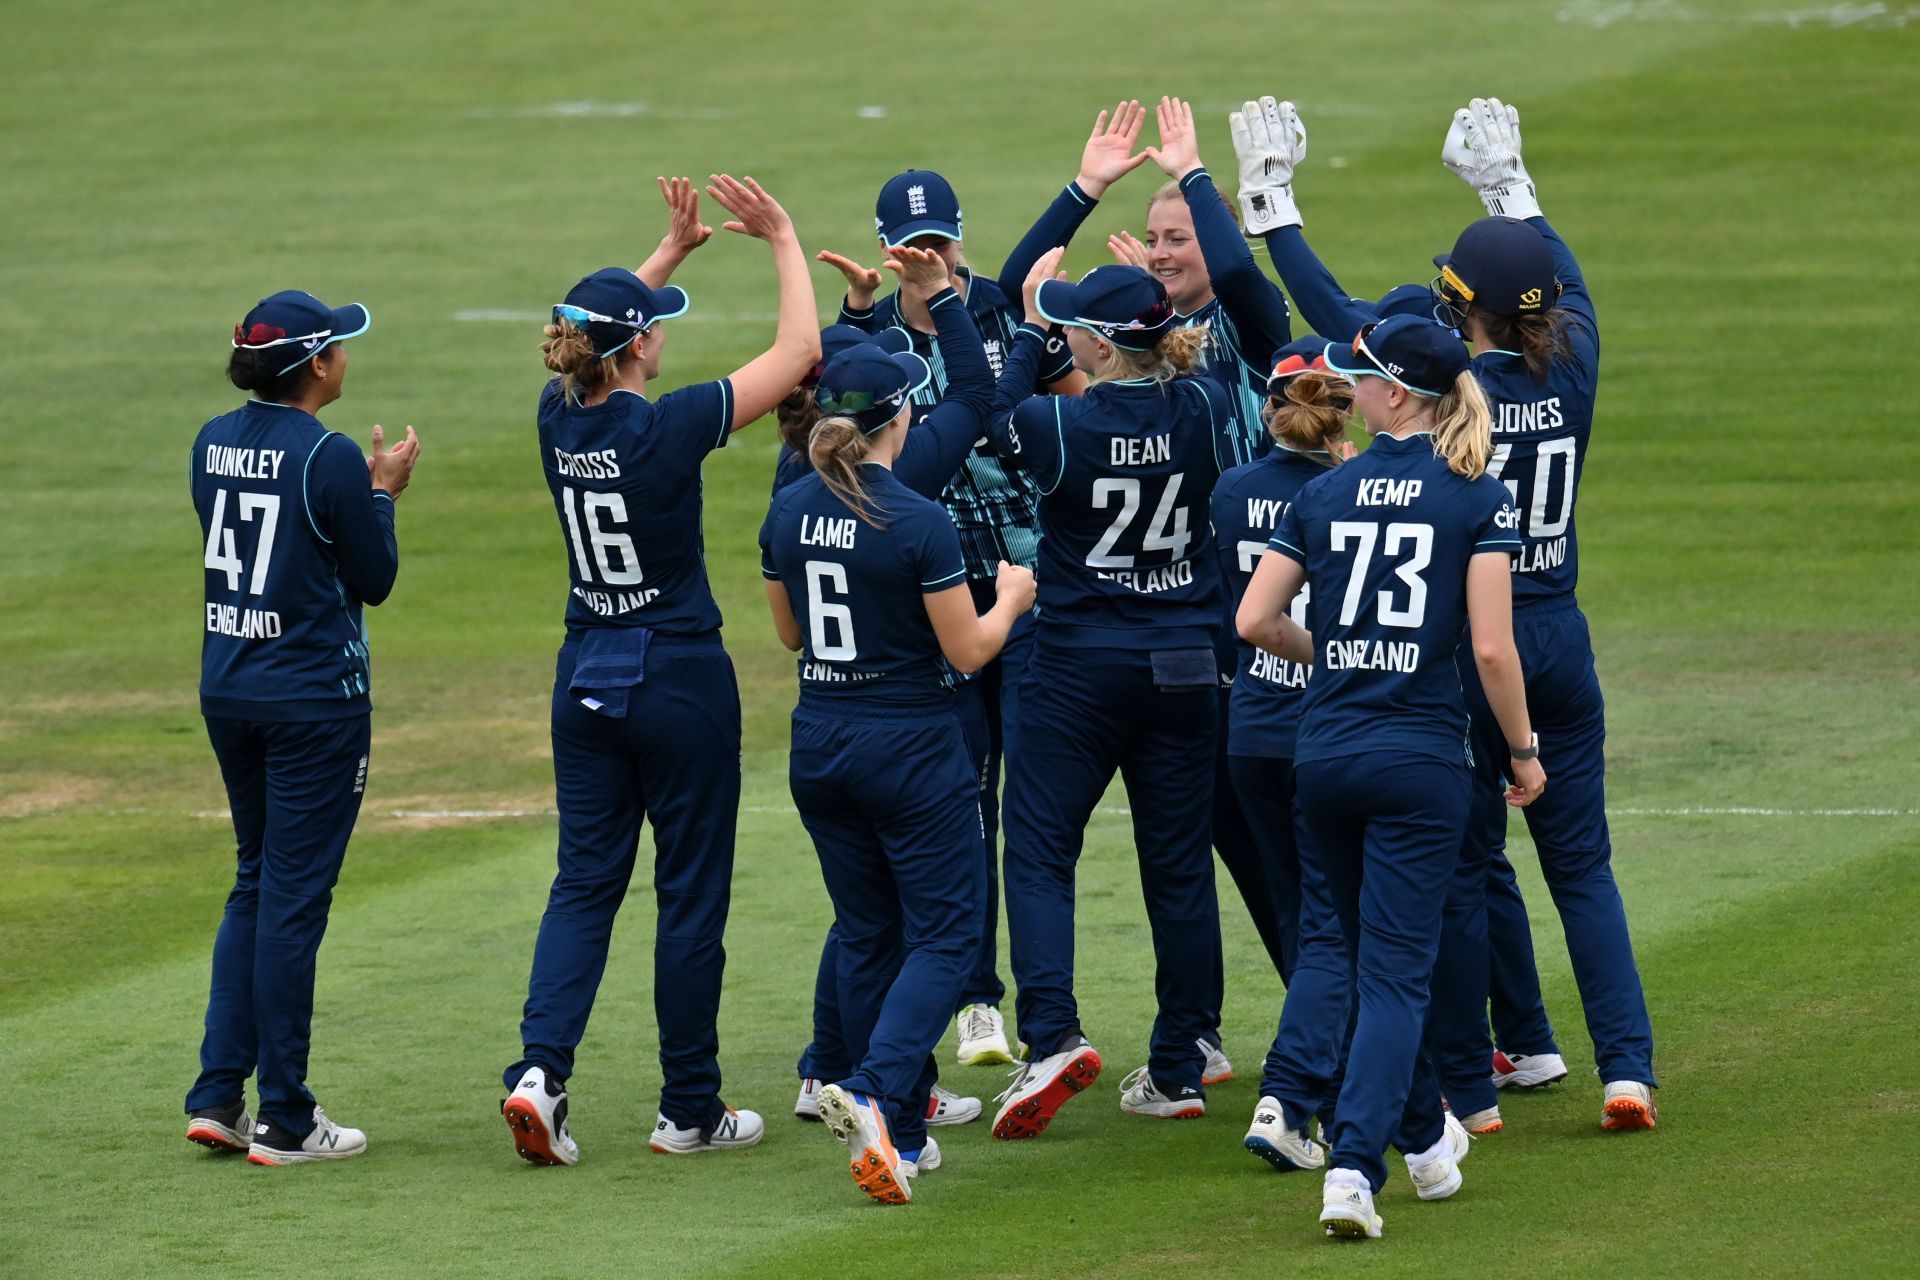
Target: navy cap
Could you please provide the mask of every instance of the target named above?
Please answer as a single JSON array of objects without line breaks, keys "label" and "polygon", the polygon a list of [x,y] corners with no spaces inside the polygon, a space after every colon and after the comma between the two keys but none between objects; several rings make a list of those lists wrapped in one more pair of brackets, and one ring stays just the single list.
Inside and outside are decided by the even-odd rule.
[{"label": "navy cap", "polygon": [[1427,320],[1436,319],[1436,308],[1440,300],[1429,285],[1410,283],[1394,287],[1382,296],[1374,306],[1377,317],[1383,320],[1395,315],[1414,315]]},{"label": "navy cap", "polygon": [[1470,363],[1466,347],[1451,330],[1429,319],[1403,314],[1363,327],[1350,343],[1327,344],[1322,353],[1328,367],[1350,377],[1375,376],[1387,378],[1409,391],[1432,399],[1451,392],[1459,375],[1467,371]]},{"label": "navy cap", "polygon": [[869,435],[894,421],[910,396],[931,381],[931,367],[918,354],[889,352],[869,342],[850,346],[826,364],[813,395],[822,414],[852,418]]},{"label": "navy cap", "polygon": [[275,376],[287,373],[333,343],[365,333],[370,324],[370,313],[362,304],[351,304],[337,309],[328,307],[312,294],[296,290],[283,290],[259,301],[234,330],[233,347],[259,351],[283,351],[290,361]]},{"label": "navy cap", "polygon": [[1283,394],[1285,383],[1302,373],[1315,369],[1324,370],[1328,368],[1324,358],[1327,341],[1319,335],[1310,334],[1289,342],[1276,349],[1273,354],[1267,388],[1270,397]]},{"label": "navy cap", "polygon": [[608,267],[587,275],[568,291],[564,303],[553,308],[554,321],[568,320],[586,332],[601,357],[613,354],[659,320],[685,315],[690,305],[687,293],[676,286],[650,287],[626,267]]},{"label": "navy cap", "polygon": [[898,247],[919,236],[934,235],[956,241],[962,240],[963,216],[957,196],[944,178],[930,170],[909,170],[887,181],[879,194],[875,210],[876,229],[886,248]]},{"label": "navy cap", "polygon": [[1077,283],[1055,280],[1040,283],[1035,302],[1043,318],[1052,323],[1083,328],[1096,333],[1116,347],[1132,351],[1152,351],[1179,320],[1162,284],[1138,266],[1111,265],[1095,268]]},{"label": "navy cap", "polygon": [[912,350],[912,340],[906,332],[897,328],[889,328],[873,333],[845,324],[834,324],[821,329],[822,355],[801,383],[802,387],[812,387],[817,384],[827,364],[844,352],[856,346],[872,345],[890,354],[906,354]]},{"label": "navy cap", "polygon": [[1526,222],[1512,217],[1487,217],[1470,224],[1460,235],[1450,253],[1436,256],[1433,263],[1442,270],[1435,288],[1452,300],[1471,302],[1495,314],[1505,316],[1541,313],[1555,306],[1562,288],[1556,278],[1551,251],[1542,233]]}]

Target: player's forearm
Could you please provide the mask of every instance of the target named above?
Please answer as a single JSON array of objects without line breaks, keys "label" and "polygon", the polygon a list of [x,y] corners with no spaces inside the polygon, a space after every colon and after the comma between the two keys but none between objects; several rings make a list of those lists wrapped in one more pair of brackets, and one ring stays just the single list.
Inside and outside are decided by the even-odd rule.
[{"label": "player's forearm", "polygon": [[651,288],[658,289],[669,283],[672,275],[691,253],[692,248],[671,239],[664,239],[645,262],[635,270],[636,276]]},{"label": "player's forearm", "polygon": [[779,307],[774,349],[791,358],[794,369],[791,383],[797,383],[818,359],[821,351],[815,299],[806,258],[797,236],[788,231],[770,241],[779,286]]},{"label": "player's forearm", "polygon": [[1206,170],[1197,168],[1180,181],[1195,228],[1195,235],[1209,274],[1209,284],[1234,322],[1248,338],[1248,351],[1260,360],[1290,339],[1290,314],[1285,296],[1261,270],[1231,213]]},{"label": "player's forearm", "polygon": [[1310,330],[1336,341],[1349,341],[1364,325],[1379,319],[1372,309],[1352,299],[1308,245],[1299,226],[1288,226],[1269,233],[1264,237],[1283,286]]},{"label": "player's forearm", "polygon": [[1070,244],[1073,237],[1098,202],[1099,195],[1085,190],[1085,179],[1078,179],[1061,192],[1022,238],[1007,259],[998,278],[998,283],[1017,313],[1022,310],[1022,285],[1033,266],[1048,250]]},{"label": "player's forearm", "polygon": [[933,322],[947,381],[941,404],[959,403],[976,415],[976,422],[990,411],[994,401],[995,381],[979,331],[965,303],[953,289],[945,288],[928,300],[927,306]]},{"label": "player's forearm", "polygon": [[1476,665],[1488,703],[1506,741],[1513,746],[1526,746],[1531,739],[1532,731],[1525,693],[1523,669],[1516,648],[1509,636],[1504,643],[1474,640],[1474,656]]},{"label": "player's forearm", "polygon": [[1583,311],[1590,320],[1595,318],[1594,307],[1580,267],[1569,247],[1542,215],[1527,220],[1540,233],[1547,244],[1554,264],[1555,276],[1563,288],[1559,305],[1578,311]]}]

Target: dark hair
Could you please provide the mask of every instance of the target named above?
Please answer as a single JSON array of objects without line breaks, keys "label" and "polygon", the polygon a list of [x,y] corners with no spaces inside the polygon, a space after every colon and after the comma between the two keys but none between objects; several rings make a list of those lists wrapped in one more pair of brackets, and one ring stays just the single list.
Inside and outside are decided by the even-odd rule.
[{"label": "dark hair", "polygon": [[304,390],[311,377],[311,357],[282,372],[289,352],[285,346],[257,350],[237,347],[232,350],[227,371],[228,380],[237,388],[265,401],[276,402],[294,398]]},{"label": "dark hair", "polygon": [[1328,453],[1328,466],[1337,466],[1341,461],[1339,444],[1346,439],[1346,427],[1353,417],[1353,385],[1342,375],[1313,368],[1287,380],[1278,394],[1271,394],[1262,409],[1262,420],[1275,441],[1303,451]]},{"label": "dark hair", "polygon": [[1479,319],[1488,336],[1499,349],[1517,352],[1522,356],[1532,379],[1543,384],[1554,361],[1570,355],[1570,347],[1566,335],[1567,313],[1558,307],[1542,312],[1511,316],[1501,315],[1469,304],[1468,315]]},{"label": "dark hair", "polygon": [[798,386],[780,401],[775,409],[778,433],[782,443],[795,452],[805,456],[809,453],[809,438],[813,427],[820,419],[821,413],[811,387]]}]

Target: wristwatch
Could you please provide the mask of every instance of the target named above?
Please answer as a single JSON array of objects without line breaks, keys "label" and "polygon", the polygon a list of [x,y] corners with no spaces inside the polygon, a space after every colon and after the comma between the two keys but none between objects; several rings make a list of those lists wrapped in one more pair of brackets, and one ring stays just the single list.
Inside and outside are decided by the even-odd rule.
[{"label": "wristwatch", "polygon": [[1522,747],[1509,747],[1511,759],[1518,761],[1527,761],[1537,759],[1540,753],[1538,733],[1534,733],[1530,737],[1529,745]]}]

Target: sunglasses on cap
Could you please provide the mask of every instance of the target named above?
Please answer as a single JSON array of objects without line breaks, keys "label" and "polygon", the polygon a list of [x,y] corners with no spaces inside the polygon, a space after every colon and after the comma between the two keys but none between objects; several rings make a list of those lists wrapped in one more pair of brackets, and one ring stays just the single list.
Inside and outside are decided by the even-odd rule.
[{"label": "sunglasses on cap", "polygon": [[1081,323],[1094,330],[1108,336],[1119,333],[1149,330],[1163,326],[1175,317],[1174,307],[1169,300],[1161,300],[1125,323],[1110,323],[1082,318]]},{"label": "sunglasses on cap", "polygon": [[333,330],[327,329],[304,335],[288,336],[283,329],[262,324],[255,324],[249,329],[236,325],[232,345],[236,349],[262,350],[285,345],[318,341],[332,336]]},{"label": "sunglasses on cap", "polygon": [[1351,380],[1344,375],[1329,369],[1323,359],[1316,357],[1311,361],[1299,355],[1291,355],[1274,365],[1268,384],[1268,399],[1278,402],[1288,399],[1287,388],[1299,375],[1310,372],[1330,373],[1335,384],[1328,392],[1329,405],[1342,413],[1351,408],[1353,401]]},{"label": "sunglasses on cap", "polygon": [[822,411],[829,415],[848,416],[857,416],[865,414],[877,407],[897,408],[905,400],[906,388],[886,395],[881,395],[865,390],[851,390],[837,395],[830,390],[817,390],[815,394],[816,402]]},{"label": "sunglasses on cap", "polygon": [[[1431,399],[1438,399],[1440,394],[1412,386],[1401,379],[1386,362],[1382,361],[1367,345],[1366,338],[1382,323],[1377,321],[1363,325],[1352,341],[1352,352],[1373,366],[1373,373],[1394,383],[1411,394]],[[1369,376],[1365,372],[1360,376]]]},{"label": "sunglasses on cap", "polygon": [[552,310],[552,318],[556,321],[565,320],[580,328],[589,323],[603,323],[619,325],[643,332],[650,328],[653,322],[645,322],[609,316],[569,304],[555,304]]}]

